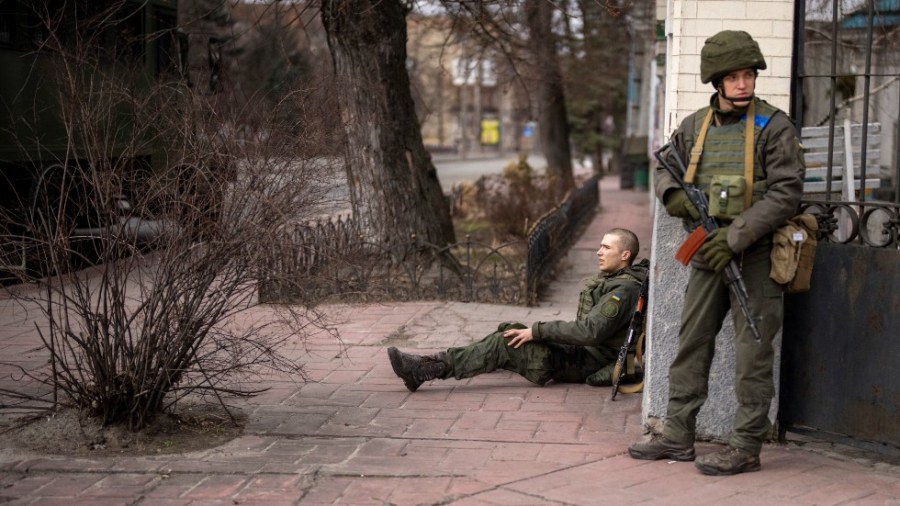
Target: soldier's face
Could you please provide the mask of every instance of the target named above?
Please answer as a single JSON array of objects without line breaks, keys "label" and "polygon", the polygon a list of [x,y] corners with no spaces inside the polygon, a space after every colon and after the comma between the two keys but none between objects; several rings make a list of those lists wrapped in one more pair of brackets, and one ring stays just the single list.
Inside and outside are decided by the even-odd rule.
[{"label": "soldier's face", "polygon": [[629,252],[623,251],[618,237],[610,234],[605,234],[601,242],[601,245],[596,254],[597,254],[599,267],[602,272],[609,273],[615,272],[627,266],[627,260]]},{"label": "soldier's face", "polygon": [[720,87],[726,99],[720,95],[720,108],[724,110],[730,110],[736,108],[743,108],[748,106],[754,94],[755,88],[756,72],[752,67],[731,72],[722,78]]}]

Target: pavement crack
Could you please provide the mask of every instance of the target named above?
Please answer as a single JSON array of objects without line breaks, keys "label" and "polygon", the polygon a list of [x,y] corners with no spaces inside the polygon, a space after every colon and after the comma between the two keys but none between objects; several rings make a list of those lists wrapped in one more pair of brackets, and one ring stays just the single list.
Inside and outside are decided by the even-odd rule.
[{"label": "pavement crack", "polygon": [[252,435],[262,437],[282,438],[292,440],[310,438],[315,438],[331,440],[348,439],[359,439],[370,440],[377,439],[409,441],[460,442],[464,441],[490,444],[539,445],[555,445],[575,447],[588,447],[592,443],[557,441],[524,441],[497,439],[485,439],[466,437],[455,438],[439,437],[412,437],[377,435],[358,435],[348,436],[344,434],[325,434],[265,432],[246,432],[245,435]]},{"label": "pavement crack", "polygon": [[[464,494],[458,494],[433,504],[439,506],[451,504],[457,501],[475,497],[489,492],[506,489],[516,484],[549,476],[557,473],[569,471],[581,467],[624,455],[624,452],[620,453],[558,468],[550,471],[523,477],[489,487],[476,492],[472,492]],[[529,493],[521,490],[509,488],[509,491],[538,499],[544,504],[572,505],[570,503],[548,498],[541,495]]]}]

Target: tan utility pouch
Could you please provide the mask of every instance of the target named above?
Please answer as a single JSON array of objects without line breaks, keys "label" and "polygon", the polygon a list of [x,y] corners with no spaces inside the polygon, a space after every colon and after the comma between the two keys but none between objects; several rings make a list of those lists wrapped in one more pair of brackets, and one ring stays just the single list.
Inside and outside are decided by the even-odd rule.
[{"label": "tan utility pouch", "polygon": [[709,185],[709,211],[711,216],[729,221],[734,219],[744,210],[745,200],[744,194],[746,190],[746,183],[743,176],[733,175],[729,176],[725,175],[713,175]]},{"label": "tan utility pouch", "polygon": [[802,214],[789,219],[786,225],[776,230],[773,237],[770,278],[784,287],[785,293],[800,293],[810,289],[810,283],[817,243],[816,237],[818,226],[815,216],[808,214]]}]

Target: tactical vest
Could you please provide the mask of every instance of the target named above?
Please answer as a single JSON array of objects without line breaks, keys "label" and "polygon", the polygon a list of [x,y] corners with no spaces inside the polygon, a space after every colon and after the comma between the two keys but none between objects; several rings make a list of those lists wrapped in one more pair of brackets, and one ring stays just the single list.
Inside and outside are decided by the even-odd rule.
[{"label": "tactical vest", "polygon": [[[709,191],[710,184],[715,176],[723,176],[738,179],[743,178],[745,168],[744,151],[746,120],[746,114],[741,120],[733,124],[709,128],[703,146],[703,151],[697,169],[695,183],[705,191]],[[762,198],[767,189],[766,174],[755,154],[762,142],[762,133],[771,119],[780,110],[757,98],[754,126],[754,141],[752,202],[754,203]],[[695,114],[693,128],[685,133],[685,151],[690,153],[699,135],[703,120],[710,108],[709,106],[702,109]]]}]

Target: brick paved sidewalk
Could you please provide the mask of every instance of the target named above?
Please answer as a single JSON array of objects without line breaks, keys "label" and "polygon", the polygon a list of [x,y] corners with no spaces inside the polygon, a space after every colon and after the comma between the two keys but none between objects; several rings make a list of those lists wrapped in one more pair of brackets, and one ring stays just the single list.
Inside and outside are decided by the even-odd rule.
[{"label": "brick paved sidewalk", "polygon": [[[339,318],[343,347],[325,337],[313,337],[301,352],[313,381],[301,385],[288,378],[276,378],[267,393],[247,403],[248,425],[244,435],[220,447],[197,453],[133,458],[68,458],[28,455],[0,448],[0,501],[15,504],[88,504],[92,505],[345,504],[563,505],[624,504],[900,504],[900,472],[891,466],[810,451],[797,445],[767,445],[762,452],[762,472],[717,479],[700,475],[690,463],[632,461],[624,450],[641,435],[640,395],[623,395],[610,403],[608,388],[555,384],[540,388],[511,373],[497,373],[461,381],[434,381],[411,395],[393,374],[384,352],[388,345],[428,352],[471,342],[492,331],[501,320],[572,319],[580,280],[596,270],[593,253],[603,231],[615,225],[635,229],[649,253],[650,219],[647,192],[619,191],[616,178],[602,181],[602,209],[568,258],[568,266],[541,305],[533,308],[459,303],[420,303],[333,307],[332,312]],[[13,307],[0,304],[0,354],[25,359],[36,342]],[[699,453],[715,450],[715,444],[699,444]],[[0,387],[9,387],[10,378],[0,378]]]}]

